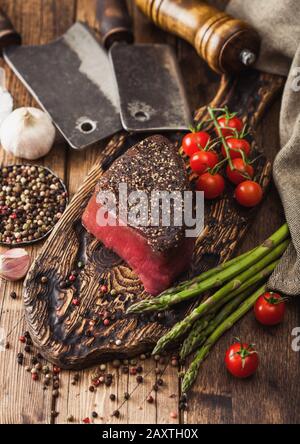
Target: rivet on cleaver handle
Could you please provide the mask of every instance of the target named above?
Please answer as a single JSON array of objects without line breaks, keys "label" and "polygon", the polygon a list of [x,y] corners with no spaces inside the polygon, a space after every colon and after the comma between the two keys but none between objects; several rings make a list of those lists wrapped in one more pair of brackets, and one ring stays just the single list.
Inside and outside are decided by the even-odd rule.
[{"label": "rivet on cleaver handle", "polygon": [[112,135],[122,129],[119,111],[119,103],[110,62],[106,51],[102,48],[86,26],[80,23],[76,23],[59,39],[47,45],[12,47],[5,49],[4,56],[7,62],[43,108],[47,111],[62,134],[73,149],[83,149]]},{"label": "rivet on cleaver handle", "polygon": [[183,82],[174,52],[168,45],[135,45],[127,44],[132,41],[131,24],[125,1],[115,0],[102,0],[98,16],[103,42],[109,51],[114,71],[119,94],[121,118],[123,126],[126,130],[136,132],[168,130],[186,130],[190,125],[192,120]]}]

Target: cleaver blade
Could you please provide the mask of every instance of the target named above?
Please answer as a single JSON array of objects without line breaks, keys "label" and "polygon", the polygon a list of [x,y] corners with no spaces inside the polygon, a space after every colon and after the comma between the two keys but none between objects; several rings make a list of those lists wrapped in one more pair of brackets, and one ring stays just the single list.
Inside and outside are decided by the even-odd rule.
[{"label": "cleaver blade", "polygon": [[170,46],[162,44],[141,44],[131,45],[120,43],[112,46],[109,52],[113,67],[119,95],[122,125],[128,131],[159,131],[186,130],[191,126],[192,120],[188,101],[186,97],[184,85],[174,52]]},{"label": "cleaver blade", "polygon": [[125,0],[97,0],[97,14],[99,21],[103,45],[108,50],[112,64],[119,96],[121,118],[123,126],[126,130],[136,132],[168,130],[187,130],[192,123],[192,119],[183,81],[174,51],[169,45],[159,44],[133,44],[133,37],[132,22],[127,9]]},{"label": "cleaver blade", "polygon": [[59,39],[47,45],[33,46],[16,46],[6,48],[4,52],[5,60],[41,106],[50,116],[58,129],[72,148],[81,150],[110,136],[123,129],[120,118],[119,101],[111,66],[107,53],[99,44],[87,27],[78,21]]}]

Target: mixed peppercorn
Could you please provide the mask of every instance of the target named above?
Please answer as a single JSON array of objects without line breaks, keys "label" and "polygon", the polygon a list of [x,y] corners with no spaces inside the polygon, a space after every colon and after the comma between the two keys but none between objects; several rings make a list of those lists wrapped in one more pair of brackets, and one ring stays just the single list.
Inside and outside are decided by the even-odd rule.
[{"label": "mixed peppercorn", "polygon": [[59,178],[53,174],[50,170],[42,166],[22,165],[17,165],[0,168],[0,243],[12,245],[34,242],[46,236],[62,216],[67,204],[67,193],[65,187]]}]

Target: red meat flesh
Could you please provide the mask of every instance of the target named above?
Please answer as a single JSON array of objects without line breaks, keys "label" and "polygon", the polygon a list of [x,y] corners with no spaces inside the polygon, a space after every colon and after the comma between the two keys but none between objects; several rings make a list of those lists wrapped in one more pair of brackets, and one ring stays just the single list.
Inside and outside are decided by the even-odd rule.
[{"label": "red meat flesh", "polygon": [[82,220],[84,227],[107,247],[117,253],[133,270],[138,276],[143,284],[146,291],[153,295],[157,295],[169,287],[182,272],[186,271],[191,263],[195,239],[185,237],[185,226],[152,226],[149,219],[146,227],[125,225],[116,214],[116,226],[97,224],[97,215],[101,208],[101,201],[97,198],[98,192],[107,191],[112,192],[114,196],[118,196],[119,184],[127,183],[128,193],[132,191],[143,191],[149,196],[158,191],[191,191],[184,163],[173,144],[163,136],[151,136],[128,150],[124,155],[117,159],[109,169],[103,175],[98,183],[94,194],[84,212]]},{"label": "red meat flesh", "polygon": [[157,295],[169,287],[170,287],[175,278],[190,267],[194,244],[194,240],[190,238],[184,238],[179,246],[173,248],[167,255],[163,253],[154,251],[143,236],[136,230],[128,226],[99,226],[96,219],[97,212],[101,206],[96,203],[96,192],[88,204],[83,216],[83,224],[88,230],[92,234],[104,244],[108,248],[116,252],[121,258],[125,260],[128,264],[139,277],[143,284],[146,291],[153,295]]}]

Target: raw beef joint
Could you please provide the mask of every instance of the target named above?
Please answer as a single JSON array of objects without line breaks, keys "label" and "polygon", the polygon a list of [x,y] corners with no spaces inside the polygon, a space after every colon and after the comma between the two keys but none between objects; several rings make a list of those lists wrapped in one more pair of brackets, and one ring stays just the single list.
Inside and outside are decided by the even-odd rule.
[{"label": "raw beef joint", "polygon": [[[184,224],[180,226],[174,223],[175,213],[183,212],[183,191],[191,191],[184,163],[173,144],[165,137],[157,135],[148,138],[129,149],[125,154],[115,161],[108,171],[104,173],[96,187],[96,189],[85,210],[82,220],[84,227],[107,247],[117,253],[133,270],[138,276],[143,284],[146,291],[153,295],[157,295],[169,287],[176,278],[189,267],[191,261],[195,239],[186,237]],[[150,202],[158,202],[154,199],[161,191],[174,192],[181,192],[182,198],[179,211],[178,200],[171,199],[170,212],[170,224],[166,225],[161,216],[158,217],[159,223],[153,224],[153,207]],[[138,214],[143,222],[139,224],[128,217],[124,223],[124,210],[126,206],[128,214],[138,202],[131,199],[124,205],[124,199],[119,197],[119,184],[126,185],[128,196],[131,192],[142,191],[149,203],[148,207],[140,207]],[[99,214],[105,215],[109,220],[109,226],[99,222]],[[115,195],[115,200],[108,198]],[[159,210],[163,209],[160,204]]]}]

